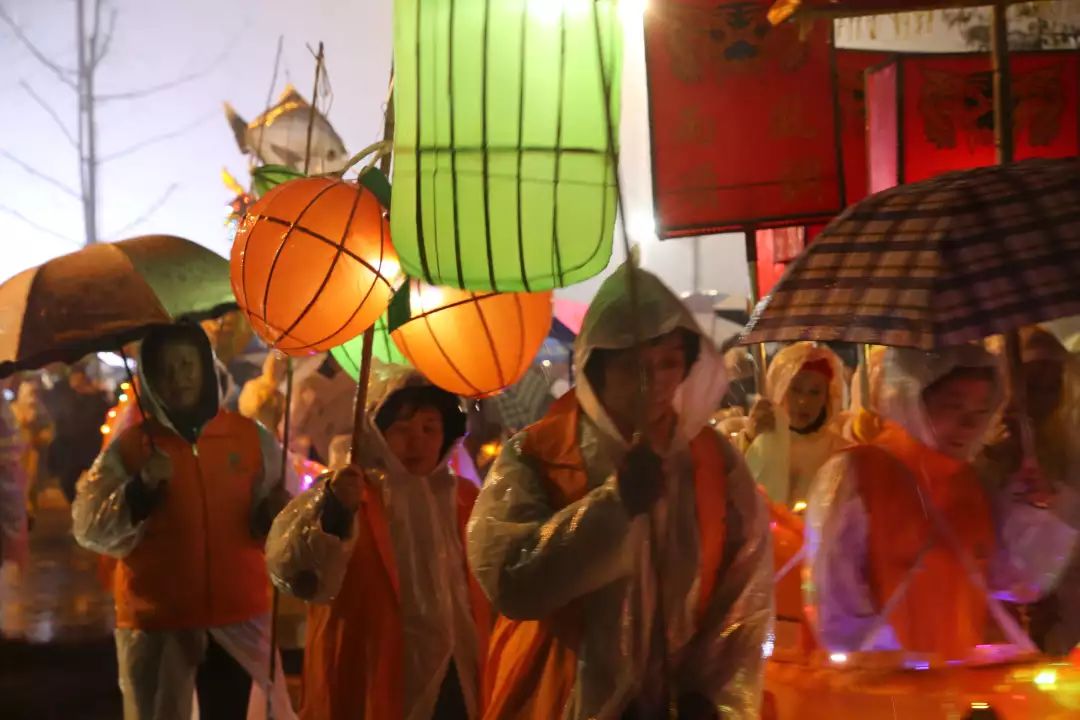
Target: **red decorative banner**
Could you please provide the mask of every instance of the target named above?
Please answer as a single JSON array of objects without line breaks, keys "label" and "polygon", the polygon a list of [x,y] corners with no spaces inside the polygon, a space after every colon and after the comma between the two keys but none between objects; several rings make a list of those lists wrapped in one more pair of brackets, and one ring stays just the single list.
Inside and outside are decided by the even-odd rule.
[{"label": "red decorative banner", "polygon": [[813,240],[824,228],[824,223],[805,227],[788,227],[758,230],[756,236],[758,293],[762,297],[768,294],[783,275],[789,265]]},{"label": "red decorative banner", "polygon": [[843,186],[838,99],[831,66],[830,23],[821,22],[802,28],[795,24],[773,27],[765,17],[769,1],[653,0],[644,22],[651,128],[655,212],[661,237],[699,235],[753,227],[801,225],[829,218],[845,206],[847,198]]},{"label": "red decorative banner", "polygon": [[870,194],[868,179],[866,92],[865,75],[868,70],[887,61],[893,54],[886,53],[846,50],[836,50],[837,81],[842,127],[841,135],[846,203],[853,204]]},{"label": "red decorative banner", "polygon": [[[902,183],[922,180],[949,171],[995,164],[993,101],[993,77],[989,58],[984,55],[901,56],[867,75],[867,91],[869,99],[869,150],[873,190],[878,190]],[[1078,99],[1080,95],[1080,54],[1071,52],[1013,53],[1010,58],[1013,81],[1014,145],[1016,159],[1077,156],[1080,145],[1080,123],[1078,119]]]}]

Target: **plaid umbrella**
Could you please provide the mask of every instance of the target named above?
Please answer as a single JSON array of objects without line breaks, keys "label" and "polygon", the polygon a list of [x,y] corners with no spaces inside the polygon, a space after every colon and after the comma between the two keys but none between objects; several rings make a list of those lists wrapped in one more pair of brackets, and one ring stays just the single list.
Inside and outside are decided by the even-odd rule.
[{"label": "plaid umbrella", "polygon": [[952,173],[880,192],[849,208],[828,226],[806,252],[795,261],[770,295],[757,306],[742,339],[744,343],[807,340],[856,342],[931,349],[968,342],[1040,322],[1080,314],[1080,159],[1035,160]]}]

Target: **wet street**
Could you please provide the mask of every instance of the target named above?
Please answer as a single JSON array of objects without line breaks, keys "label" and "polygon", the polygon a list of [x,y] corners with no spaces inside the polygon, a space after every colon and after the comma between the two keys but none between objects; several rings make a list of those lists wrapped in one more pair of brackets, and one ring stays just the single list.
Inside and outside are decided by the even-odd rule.
[{"label": "wet street", "polygon": [[116,683],[116,663],[112,635],[112,601],[97,579],[97,556],[78,548],[70,534],[70,508],[57,489],[46,490],[40,497],[39,516],[30,537],[30,555],[27,567],[21,574],[9,563],[0,579],[0,716],[6,720],[113,720],[121,717],[120,693]]}]

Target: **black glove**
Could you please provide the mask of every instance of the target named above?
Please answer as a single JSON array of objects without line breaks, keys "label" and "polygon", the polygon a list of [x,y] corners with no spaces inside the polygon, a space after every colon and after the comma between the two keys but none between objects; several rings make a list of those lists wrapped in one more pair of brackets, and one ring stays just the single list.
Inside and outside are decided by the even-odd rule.
[{"label": "black glove", "polygon": [[649,511],[664,492],[663,460],[645,443],[639,442],[629,449],[617,474],[619,494],[625,508],[632,517]]}]

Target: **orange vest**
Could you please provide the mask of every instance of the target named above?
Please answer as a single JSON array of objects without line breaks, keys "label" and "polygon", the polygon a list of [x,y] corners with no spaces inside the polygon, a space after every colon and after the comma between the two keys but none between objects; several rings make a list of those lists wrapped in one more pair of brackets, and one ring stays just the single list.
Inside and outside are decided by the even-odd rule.
[{"label": "orange vest", "polygon": [[987,613],[985,596],[972,581],[951,545],[936,532],[934,521],[924,512],[914,479],[928,501],[932,502],[951,528],[958,543],[972,556],[985,575],[995,544],[989,500],[971,465],[944,455],[916,441],[899,426],[888,422],[871,443],[848,450],[855,464],[859,492],[868,514],[868,569],[870,589],[876,606],[882,608],[905,578],[928,539],[935,538],[932,548],[923,556],[922,569],[914,574],[904,595],[887,620],[905,650],[937,653],[946,658],[962,658],[976,645],[983,642]]},{"label": "orange vest", "polygon": [[[357,538],[339,593],[330,605],[310,604],[308,611],[301,717],[307,720],[400,720],[403,716],[404,682],[404,652],[397,569],[390,531],[380,493],[365,484],[361,508],[365,521],[357,522]],[[491,624],[490,604],[466,567],[462,567],[468,578],[470,606],[477,631],[478,675],[482,688],[484,664]],[[464,548],[466,526],[478,492],[470,482],[457,479],[458,520]]]},{"label": "orange vest", "polygon": [[118,627],[148,630],[166,630],[220,626],[243,621],[269,612],[268,583],[262,539],[253,537],[251,527],[253,492],[263,473],[261,449],[257,425],[237,414],[222,411],[205,426],[194,447],[152,419],[130,427],[116,440],[124,465],[133,474],[144,462],[150,450],[145,438],[148,428],[156,447],[170,457],[174,475],[166,486],[163,501],[145,521],[143,538],[130,554],[117,562],[113,583]]},{"label": "orange vest", "polygon": [[[583,615],[579,599],[543,620],[517,621],[499,615],[492,634],[488,663],[485,718],[489,720],[549,720],[560,717],[577,680],[577,657],[583,634]],[[528,429],[522,453],[536,463],[553,509],[558,510],[584,497],[588,490],[588,480],[578,440],[580,409],[573,392],[569,392],[553,404],[546,417]],[[719,438],[711,428],[705,428],[692,442],[690,448],[693,460],[697,515],[700,538],[700,567],[701,589],[697,611],[700,619],[708,607],[723,558],[727,502],[725,461]]]}]

